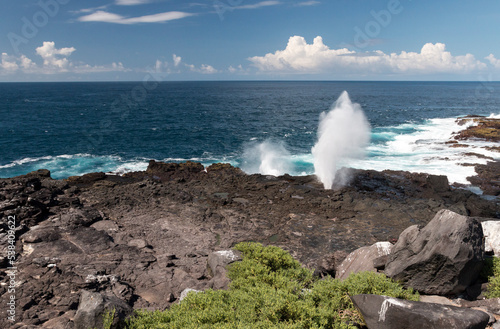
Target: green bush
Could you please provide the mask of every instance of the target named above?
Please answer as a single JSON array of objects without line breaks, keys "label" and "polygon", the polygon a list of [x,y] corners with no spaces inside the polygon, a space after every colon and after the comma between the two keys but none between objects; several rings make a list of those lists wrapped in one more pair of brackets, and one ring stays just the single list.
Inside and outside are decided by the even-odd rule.
[{"label": "green bush", "polygon": [[496,257],[491,258],[487,259],[485,269],[482,274],[488,277],[488,288],[485,294],[486,298],[496,298],[500,297],[500,258]]},{"label": "green bush", "polygon": [[418,295],[412,291],[403,289],[400,285],[380,274],[369,272],[354,274],[342,282],[332,278],[320,280],[313,278],[311,271],[304,268],[285,251],[273,246],[264,247],[256,243],[240,243],[234,248],[243,252],[243,260],[231,265],[228,270],[228,275],[232,282],[228,291],[218,290],[208,290],[202,293],[190,293],[181,303],[172,305],[169,310],[152,312],[146,311],[137,311],[134,317],[128,321],[127,328],[265,328],[355,328],[354,322],[363,322],[360,316],[348,296],[362,293],[373,294],[382,294],[394,297],[418,300]]}]

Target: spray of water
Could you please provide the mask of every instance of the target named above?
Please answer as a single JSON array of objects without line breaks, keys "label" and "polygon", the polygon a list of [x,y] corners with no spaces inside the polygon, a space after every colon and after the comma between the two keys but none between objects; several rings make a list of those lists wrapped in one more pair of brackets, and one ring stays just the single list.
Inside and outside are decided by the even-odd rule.
[{"label": "spray of water", "polygon": [[292,166],[290,162],[290,154],[286,149],[283,143],[266,140],[265,142],[248,145],[245,149],[243,155],[243,161],[241,168],[246,172],[251,174],[256,173],[278,176],[290,172]]},{"label": "spray of water", "polygon": [[[347,92],[345,90],[333,105],[331,109],[328,113],[323,112],[320,117],[320,121],[318,131],[318,140],[312,149],[315,173],[326,189],[331,189],[333,186],[337,170],[338,163],[362,157],[364,154],[364,150],[370,139],[370,125],[364,114],[360,105],[356,103],[352,103]],[[342,177],[341,181],[346,182],[346,177]]]}]

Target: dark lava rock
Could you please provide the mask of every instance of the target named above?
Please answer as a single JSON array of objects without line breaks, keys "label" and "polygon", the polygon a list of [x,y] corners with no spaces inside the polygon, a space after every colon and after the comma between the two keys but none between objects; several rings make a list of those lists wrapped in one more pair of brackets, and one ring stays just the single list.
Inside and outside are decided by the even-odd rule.
[{"label": "dark lava rock", "polygon": [[394,279],[425,294],[451,295],[461,293],[472,283],[476,280],[482,267],[484,254],[483,233],[481,225],[477,220],[457,214],[447,210],[442,210],[422,229],[415,225],[408,228],[401,234],[390,255],[385,268],[385,274]]},{"label": "dark lava rock", "polygon": [[[220,276],[212,277],[207,267],[208,255],[217,250],[229,250],[238,242],[255,241],[278,246],[287,250],[298,260],[321,275],[335,275],[335,268],[352,250],[381,241],[393,241],[410,225],[425,225],[440,209],[449,209],[464,215],[492,218],[500,217],[499,205],[462,189],[447,189],[444,180],[437,179],[437,184],[429,175],[394,171],[379,172],[351,169],[352,183],[336,190],[325,190],[315,177],[247,175],[229,164],[213,164],[204,171],[201,163],[167,164],[152,162],[148,171],[131,173],[121,176],[97,174],[61,181],[51,179],[48,171],[38,171],[22,176],[0,180],[0,216],[16,216],[16,264],[19,270],[15,280],[21,283],[16,290],[18,323],[37,327],[71,326],[82,290],[96,292],[104,296],[114,296],[135,309],[165,309],[178,299],[185,288],[200,290],[228,285]],[[0,271],[0,304],[5,304],[10,296],[5,292],[10,278]],[[8,248],[7,222],[0,224],[0,250]],[[6,318],[0,318],[0,327],[10,327]],[[4,256],[0,263],[6,264]]]},{"label": "dark lava rock", "polygon": [[471,182],[474,185],[480,187],[484,194],[496,196],[500,196],[500,162],[493,162],[489,161],[486,165],[479,164],[475,166],[475,170],[478,176],[467,177],[467,180]]},{"label": "dark lava rock", "polygon": [[489,321],[489,315],[481,311],[447,305],[410,301],[385,296],[373,295],[356,295],[350,297],[354,304],[361,312],[368,328],[371,329],[411,329],[415,328],[436,329],[452,328],[455,329],[485,329]]}]

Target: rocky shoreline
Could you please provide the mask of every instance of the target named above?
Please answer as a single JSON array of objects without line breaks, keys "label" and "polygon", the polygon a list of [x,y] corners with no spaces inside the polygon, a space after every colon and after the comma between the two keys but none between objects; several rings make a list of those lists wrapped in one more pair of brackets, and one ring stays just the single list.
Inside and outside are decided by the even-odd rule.
[{"label": "rocky shoreline", "polygon": [[[98,300],[100,306],[110,304],[125,315],[133,309],[162,310],[179,301],[185,289],[227,289],[228,279],[207,265],[215,252],[226,250],[243,241],[253,241],[280,246],[319,276],[338,275],[343,268],[341,263],[351,251],[383,241],[394,245],[409,226],[426,226],[438,212],[445,210],[480,221],[500,220],[500,162],[491,161],[486,164],[474,164],[477,175],[467,179],[490,197],[480,196],[458,185],[450,185],[446,176],[407,172],[342,169],[342,175],[351,177],[349,185],[326,191],[314,176],[279,176],[249,175],[228,164],[214,164],[206,168],[199,163],[162,163],[151,160],[146,171],[117,175],[93,173],[61,180],[51,179],[49,170],[40,170],[19,177],[0,179],[0,214],[3,219],[0,229],[1,265],[6,271],[0,273],[0,305],[4,305],[0,327],[25,328],[86,328],[81,309]],[[461,131],[448,145],[462,148],[460,141],[475,139],[492,141],[496,133],[491,131],[492,126],[498,131],[499,120],[473,116],[459,119],[463,125],[472,120],[478,124]],[[7,304],[14,299],[14,317],[9,321]]]},{"label": "rocky shoreline", "polygon": [[[227,250],[240,241],[255,241],[279,246],[289,251],[297,259],[320,275],[335,275],[335,269],[347,254],[357,248],[381,241],[396,242],[401,232],[411,225],[425,225],[443,208],[459,214],[480,218],[500,218],[500,207],[497,200],[487,200],[467,190],[450,186],[445,176],[389,171],[382,172],[347,169],[352,178],[350,185],[334,190],[325,190],[313,175],[301,177],[249,175],[227,164],[215,164],[205,168],[199,163],[162,163],[151,161],[147,170],[118,176],[96,173],[54,181],[46,169],[22,176],[0,180],[0,213],[4,219],[15,218],[16,314],[15,328],[28,327],[67,328],[75,325],[73,321],[84,291],[112,297],[128,307],[136,309],[164,309],[177,301],[184,289],[225,288],[228,283],[226,277],[214,276],[207,268],[207,260],[212,251]],[[3,271],[0,298],[2,306],[8,302],[10,277]],[[9,228],[4,220],[0,237],[3,249],[7,250]],[[2,327],[13,324],[4,316],[0,321]],[[4,268],[9,266],[8,257],[2,257],[1,262]]]}]

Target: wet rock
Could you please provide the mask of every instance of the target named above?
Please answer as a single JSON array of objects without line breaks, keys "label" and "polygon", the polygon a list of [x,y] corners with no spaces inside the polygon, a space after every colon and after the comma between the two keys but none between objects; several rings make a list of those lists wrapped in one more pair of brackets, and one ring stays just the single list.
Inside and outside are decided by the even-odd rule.
[{"label": "wet rock", "polygon": [[102,172],[94,172],[96,173],[91,173],[85,174],[81,176],[71,176],[67,178],[67,182],[71,185],[79,185],[86,186],[91,185],[95,182],[102,180],[106,178],[106,174]]},{"label": "wet rock", "polygon": [[458,123],[463,125],[467,122],[474,122],[476,125],[472,125],[461,131],[454,138],[458,140],[479,139],[494,142],[500,141],[500,119],[496,118],[490,118],[479,116],[475,116],[473,117],[469,117],[457,119]]},{"label": "wet rock", "polygon": [[449,191],[450,188],[447,176],[443,175],[428,175],[426,179],[426,182],[428,186],[432,189],[437,192],[444,192]]},{"label": "wet rock", "polygon": [[489,315],[481,311],[447,305],[410,301],[385,296],[373,295],[356,295],[350,297],[354,304],[361,312],[368,328],[371,329],[386,329],[415,328],[438,329],[448,328],[461,329],[485,329],[489,321]]},{"label": "wet rock", "polygon": [[482,225],[475,219],[459,215],[447,210],[441,210],[422,230],[417,226],[411,226],[401,234],[389,257],[385,270],[386,275],[404,284],[426,294],[448,295],[461,293],[476,280],[480,271],[484,254]]},{"label": "wet rock", "polygon": [[475,165],[476,176],[468,177],[467,176],[467,180],[476,186],[480,187],[484,194],[489,195],[496,196],[500,196],[500,161],[496,161],[494,162],[490,161],[485,164],[479,164]]}]

